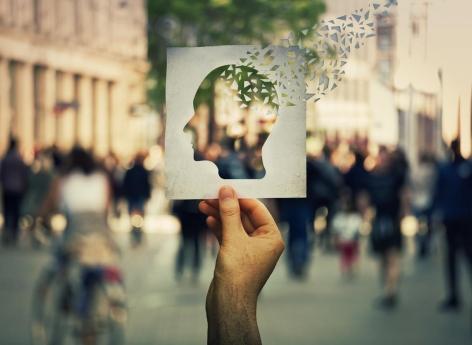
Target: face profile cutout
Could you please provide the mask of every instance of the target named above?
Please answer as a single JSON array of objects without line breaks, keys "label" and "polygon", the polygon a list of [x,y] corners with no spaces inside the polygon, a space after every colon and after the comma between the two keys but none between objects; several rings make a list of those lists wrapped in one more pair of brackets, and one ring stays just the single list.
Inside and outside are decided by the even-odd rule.
[{"label": "face profile cutout", "polygon": [[[279,46],[263,48],[252,54],[261,58],[256,61],[245,57],[248,51],[259,47],[257,46],[222,46],[178,48],[168,48],[166,88],[165,157],[166,196],[171,200],[217,199],[220,187],[226,185],[233,187],[238,192],[238,198],[301,198],[306,196],[306,111],[304,74],[297,66],[293,74],[289,48]],[[284,83],[287,75],[290,83]],[[271,55],[265,58],[270,49]]]},{"label": "face profile cutout", "polygon": [[266,174],[262,154],[262,149],[272,130],[277,120],[279,108],[279,101],[275,86],[267,77],[250,66],[239,66],[234,64],[221,66],[211,71],[201,83],[193,99],[193,105],[194,113],[184,128],[184,132],[191,136],[195,161],[212,161],[217,167],[219,176],[223,179],[262,179]]}]

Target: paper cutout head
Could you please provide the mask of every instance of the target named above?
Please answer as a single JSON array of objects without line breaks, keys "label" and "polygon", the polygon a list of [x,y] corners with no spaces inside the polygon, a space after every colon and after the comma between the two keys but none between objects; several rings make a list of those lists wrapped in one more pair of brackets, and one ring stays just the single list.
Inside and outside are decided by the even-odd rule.
[{"label": "paper cutout head", "polygon": [[222,179],[259,179],[265,177],[265,170],[262,158],[262,148],[268,137],[277,119],[279,106],[276,88],[269,78],[252,67],[233,65],[225,65],[212,70],[201,83],[195,95],[193,102],[194,114],[184,128],[184,132],[192,134],[195,161],[211,161],[217,166],[219,175]]}]

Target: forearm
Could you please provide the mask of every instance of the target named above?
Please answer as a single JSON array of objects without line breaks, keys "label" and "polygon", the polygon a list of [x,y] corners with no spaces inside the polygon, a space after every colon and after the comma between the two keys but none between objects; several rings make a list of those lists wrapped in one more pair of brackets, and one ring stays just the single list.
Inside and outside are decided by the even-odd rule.
[{"label": "forearm", "polygon": [[207,305],[206,305],[208,325],[208,345],[260,345],[261,341],[257,323],[256,313],[257,307],[257,296],[249,295],[235,285],[231,286],[222,286],[213,281],[210,286],[207,298]]}]

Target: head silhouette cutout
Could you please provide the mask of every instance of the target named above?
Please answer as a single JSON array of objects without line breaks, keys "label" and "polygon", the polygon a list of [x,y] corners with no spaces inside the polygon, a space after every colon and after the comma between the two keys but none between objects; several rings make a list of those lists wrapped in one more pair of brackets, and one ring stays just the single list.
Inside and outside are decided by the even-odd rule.
[{"label": "head silhouette cutout", "polygon": [[195,95],[193,102],[194,113],[184,128],[184,132],[191,134],[195,161],[210,161],[217,165],[219,176],[224,179],[259,179],[264,177],[266,173],[262,157],[262,149],[277,120],[279,105],[277,93],[274,84],[265,76],[252,67],[232,65],[225,65],[212,70],[201,83]]}]

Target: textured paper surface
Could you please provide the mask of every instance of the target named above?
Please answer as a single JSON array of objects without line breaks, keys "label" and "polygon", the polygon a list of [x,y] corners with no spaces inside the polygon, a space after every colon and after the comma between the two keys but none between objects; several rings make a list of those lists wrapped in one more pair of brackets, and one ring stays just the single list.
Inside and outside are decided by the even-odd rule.
[{"label": "textured paper surface", "polygon": [[[305,101],[298,102],[293,106],[280,106],[277,121],[263,148],[263,158],[266,174],[263,179],[240,180],[226,180],[219,177],[216,165],[209,161],[195,161],[190,137],[184,133],[183,129],[194,113],[193,100],[199,86],[209,72],[218,67],[231,64],[241,65],[240,59],[253,46],[218,46],[220,47],[168,48],[166,99],[167,112],[165,146],[166,172],[166,196],[172,200],[181,200],[215,198],[220,187],[226,184],[234,187],[240,198],[294,198],[306,196],[306,156],[305,152],[306,130],[306,120]],[[286,48],[275,46],[275,64],[282,65],[288,56]],[[301,83],[295,90],[303,95],[299,98],[304,100],[305,84]],[[279,94],[283,91],[276,85]]]}]

